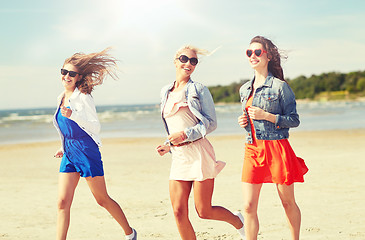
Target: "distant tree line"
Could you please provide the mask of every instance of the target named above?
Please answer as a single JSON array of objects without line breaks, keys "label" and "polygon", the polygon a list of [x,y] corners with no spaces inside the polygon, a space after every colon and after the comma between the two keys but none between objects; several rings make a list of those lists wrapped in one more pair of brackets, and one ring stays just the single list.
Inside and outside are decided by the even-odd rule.
[{"label": "distant tree line", "polygon": [[355,95],[365,95],[365,71],[360,71],[356,72],[351,72],[346,74],[342,73],[332,72],[328,73],[324,73],[320,75],[313,75],[307,79],[305,76],[300,76],[294,79],[289,81],[289,84],[293,90],[295,94],[297,99],[305,99],[303,98],[315,99],[319,95],[324,93],[328,93],[342,91],[346,95],[352,94]]},{"label": "distant tree line", "polygon": [[213,97],[214,102],[228,103],[235,102],[240,102],[240,98],[239,91],[240,87],[248,80],[242,80],[238,83],[233,83],[227,86],[222,86],[220,85],[216,86],[208,87]]},{"label": "distant tree line", "polygon": [[[321,98],[331,99],[348,98],[355,98],[359,96],[365,96],[365,71],[349,72],[347,74],[335,72],[324,73],[319,75],[313,75],[309,77],[302,76],[292,79],[286,79],[296,95],[296,99],[310,99],[315,100]],[[225,86],[218,85],[209,87],[209,89],[213,97],[214,102],[224,102],[222,103],[240,102],[239,90],[242,85],[249,80],[241,80],[237,83],[233,83],[229,85]]]}]

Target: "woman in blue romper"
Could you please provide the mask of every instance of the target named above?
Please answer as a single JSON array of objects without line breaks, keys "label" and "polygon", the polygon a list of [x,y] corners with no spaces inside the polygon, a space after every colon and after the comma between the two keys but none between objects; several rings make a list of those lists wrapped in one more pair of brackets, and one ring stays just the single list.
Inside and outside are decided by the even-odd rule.
[{"label": "woman in blue romper", "polygon": [[59,133],[62,145],[60,149],[56,152],[55,157],[62,158],[60,166],[59,183],[58,209],[57,230],[57,240],[66,239],[70,220],[70,211],[75,189],[81,176],[85,178],[91,191],[99,205],[105,208],[114,218],[120,225],[124,231],[127,240],[137,240],[137,234],[135,230],[131,228],[119,204],[109,197],[106,187],[104,176],[103,165],[99,149],[101,142],[99,137],[100,125],[91,93],[94,86],[101,84],[107,75],[114,76],[112,71],[116,65],[116,60],[107,54],[108,49],[101,52],[89,54],[76,53],[71,57],[65,60],[61,73],[61,79],[65,90],[58,98],[58,107],[54,116],[54,124]]}]

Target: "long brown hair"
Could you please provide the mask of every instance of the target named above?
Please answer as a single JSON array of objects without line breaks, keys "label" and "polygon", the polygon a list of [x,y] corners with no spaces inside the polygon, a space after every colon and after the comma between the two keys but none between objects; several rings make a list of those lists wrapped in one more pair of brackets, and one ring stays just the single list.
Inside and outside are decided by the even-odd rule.
[{"label": "long brown hair", "polygon": [[111,56],[107,53],[111,48],[107,48],[100,52],[87,54],[81,53],[76,53],[72,56],[65,60],[64,64],[70,64],[74,66],[78,69],[79,74],[82,75],[82,79],[76,83],[76,86],[82,93],[89,94],[93,91],[94,87],[103,83],[103,80],[109,75],[114,79],[118,79],[115,73],[117,60]]},{"label": "long brown hair", "polygon": [[270,60],[268,64],[268,69],[274,76],[275,77],[285,81],[284,76],[283,70],[281,66],[281,58],[287,59],[286,58],[288,57],[284,56],[281,56],[277,47],[272,41],[262,36],[256,36],[251,40],[250,44],[255,42],[258,43],[262,44],[263,48],[267,51],[268,57]]}]

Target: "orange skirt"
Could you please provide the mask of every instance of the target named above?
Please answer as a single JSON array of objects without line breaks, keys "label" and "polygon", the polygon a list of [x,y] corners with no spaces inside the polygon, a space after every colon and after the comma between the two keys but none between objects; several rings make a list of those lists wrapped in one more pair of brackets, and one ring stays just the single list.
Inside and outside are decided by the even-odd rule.
[{"label": "orange skirt", "polygon": [[290,185],[295,182],[304,182],[303,176],[309,171],[303,159],[296,156],[287,139],[277,140],[260,140],[254,139],[253,144],[246,144],[245,149],[245,155],[242,174],[242,182],[253,183],[251,184],[269,183],[273,183]]},{"label": "orange skirt", "polygon": [[[304,182],[303,176],[309,171],[302,158],[297,157],[289,143],[288,139],[274,140],[260,140],[256,139],[255,128],[254,130],[252,119],[250,119],[252,135],[252,144],[245,144],[245,155],[242,173],[242,182],[253,183],[251,184],[272,183],[290,185],[295,182]],[[252,105],[253,97],[250,96],[246,105],[246,111]]]}]

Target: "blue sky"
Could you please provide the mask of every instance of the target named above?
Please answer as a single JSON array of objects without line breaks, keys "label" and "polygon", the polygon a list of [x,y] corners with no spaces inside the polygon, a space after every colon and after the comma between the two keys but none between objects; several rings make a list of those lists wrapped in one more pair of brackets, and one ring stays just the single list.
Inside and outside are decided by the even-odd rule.
[{"label": "blue sky", "polygon": [[158,103],[160,87],[173,81],[175,77],[173,58],[175,51],[183,45],[189,44],[212,51],[219,48],[212,56],[202,58],[192,77],[194,81],[198,81],[208,86],[228,84],[252,77],[253,73],[248,64],[244,52],[251,38],[257,35],[262,35],[272,39],[276,45],[287,53],[288,59],[283,64],[285,76],[291,78],[301,75],[308,76],[330,71],[345,72],[365,70],[365,33],[363,25],[365,21],[365,2],[360,0],[338,1],[294,1],[290,0],[264,1],[233,0],[229,1],[199,0],[87,0],[81,1],[16,0],[2,2],[0,8],[0,27],[1,31],[0,46],[0,81],[2,86],[0,92],[0,109],[47,107],[55,106],[55,99],[62,89],[59,71],[65,59],[77,51],[87,53],[100,51],[109,46],[113,47],[112,53],[119,61],[119,80],[107,79],[103,85],[96,88],[94,94],[96,105]]}]

